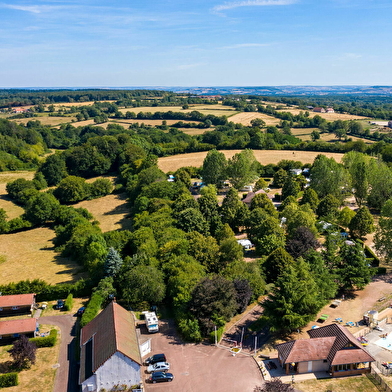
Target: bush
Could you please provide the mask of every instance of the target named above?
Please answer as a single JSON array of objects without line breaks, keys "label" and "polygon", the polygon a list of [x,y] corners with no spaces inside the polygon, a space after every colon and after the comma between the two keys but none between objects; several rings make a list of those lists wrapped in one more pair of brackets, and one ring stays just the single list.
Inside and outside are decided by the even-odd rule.
[{"label": "bush", "polygon": [[4,295],[12,295],[19,294],[36,293],[37,297],[37,301],[48,301],[66,297],[71,293],[75,296],[79,297],[88,296],[91,292],[92,286],[91,282],[86,281],[82,279],[73,284],[63,284],[51,285],[40,279],[36,279],[32,280],[26,280],[15,283],[14,282],[4,285],[0,285],[0,291]]},{"label": "bush", "polygon": [[58,333],[56,329],[52,329],[47,337],[41,337],[29,338],[30,342],[32,342],[36,344],[37,348],[48,347],[52,347],[56,344],[57,340],[57,335]]},{"label": "bush", "polygon": [[99,292],[94,292],[96,293],[93,293],[87,305],[80,322],[80,326],[81,328],[88,324],[91,320],[95,318],[102,306],[104,299]]},{"label": "bush", "polygon": [[377,267],[376,270],[376,275],[382,275],[386,274],[387,270],[385,267]]},{"label": "bush", "polygon": [[[224,328],[223,326],[219,328],[218,328],[216,332],[217,338],[217,342],[219,343],[224,332]],[[215,331],[212,331],[209,335],[210,342],[214,344],[215,342]]]},{"label": "bush", "polygon": [[64,309],[67,311],[72,310],[73,306],[73,296],[71,292],[67,297],[64,305]]},{"label": "bush", "polygon": [[197,320],[193,318],[190,318],[186,319],[182,319],[178,320],[178,327],[181,334],[186,341],[198,342],[202,341],[202,337],[200,329]]},{"label": "bush", "polygon": [[8,373],[0,375],[0,388],[4,388],[8,387],[17,386],[18,384],[18,373],[14,372],[12,373]]},{"label": "bush", "polygon": [[364,250],[365,254],[367,259],[373,259],[371,265],[372,263],[372,266],[378,267],[380,263],[380,261],[378,257],[369,246],[365,245]]}]

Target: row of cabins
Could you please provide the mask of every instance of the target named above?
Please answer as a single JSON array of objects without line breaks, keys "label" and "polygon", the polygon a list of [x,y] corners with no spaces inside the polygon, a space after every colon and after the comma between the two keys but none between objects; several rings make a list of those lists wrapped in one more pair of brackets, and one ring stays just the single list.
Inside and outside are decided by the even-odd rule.
[{"label": "row of cabins", "polygon": [[2,345],[11,343],[22,335],[26,335],[28,337],[34,337],[38,330],[38,324],[36,319],[31,317],[34,309],[36,305],[35,298],[35,294],[22,294],[18,295],[8,295],[0,296],[0,317],[6,317],[17,316],[25,314],[30,316],[29,318],[23,319],[12,319],[4,321],[0,321],[0,344]]}]

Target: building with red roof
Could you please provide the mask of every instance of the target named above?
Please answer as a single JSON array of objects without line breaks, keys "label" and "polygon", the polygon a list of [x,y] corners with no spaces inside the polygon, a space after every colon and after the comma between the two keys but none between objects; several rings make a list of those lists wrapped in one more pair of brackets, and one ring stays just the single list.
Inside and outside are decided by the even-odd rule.
[{"label": "building with red roof", "polygon": [[80,342],[81,350],[79,380],[82,392],[92,391],[109,390],[116,385],[126,385],[130,387],[141,383],[141,370],[142,362],[134,320],[132,314],[113,301],[97,316],[81,330],[81,337]]},{"label": "building with red roof", "polygon": [[358,340],[344,327],[338,324],[332,324],[307,331],[311,339],[296,340],[283,343],[276,346],[280,364],[286,371],[286,375],[292,372],[299,373],[306,373],[324,371],[328,372],[335,377],[361,374],[370,372],[371,362],[376,361],[364,348]]},{"label": "building with red roof", "polygon": [[18,339],[21,335],[25,335],[27,337],[34,337],[37,330],[38,332],[38,324],[36,318],[29,318],[25,319],[17,319],[2,321],[0,321],[0,344],[10,344],[13,340]]},{"label": "building with red roof", "polygon": [[32,313],[36,304],[35,299],[35,294],[33,293],[31,294],[5,295],[0,295],[0,317],[10,316],[22,314],[27,313]]}]

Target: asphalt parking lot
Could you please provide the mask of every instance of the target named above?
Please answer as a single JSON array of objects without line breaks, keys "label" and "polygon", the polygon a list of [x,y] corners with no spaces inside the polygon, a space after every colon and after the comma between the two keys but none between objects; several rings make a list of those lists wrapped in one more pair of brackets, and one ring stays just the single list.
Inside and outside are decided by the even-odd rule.
[{"label": "asphalt parking lot", "polygon": [[[237,354],[234,358],[228,350],[209,345],[199,344],[185,344],[177,337],[175,329],[171,322],[161,321],[159,333],[151,334],[152,344],[152,351],[144,359],[153,354],[164,353],[171,366],[170,372],[175,376],[173,382],[166,382],[154,384],[145,383],[145,391],[152,392],[168,391],[173,392],[203,392],[207,391],[222,392],[252,392],[255,386],[262,384],[263,380],[259,369],[253,358],[247,355]],[[148,378],[146,371],[147,367],[143,366],[144,379]],[[142,333],[148,333],[142,327]]]}]

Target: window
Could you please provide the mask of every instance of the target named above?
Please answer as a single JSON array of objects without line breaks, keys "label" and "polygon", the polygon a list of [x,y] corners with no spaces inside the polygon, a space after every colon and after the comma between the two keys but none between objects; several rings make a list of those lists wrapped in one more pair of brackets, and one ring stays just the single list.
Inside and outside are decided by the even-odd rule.
[{"label": "window", "polygon": [[17,310],[20,308],[18,306],[14,306],[13,305],[12,310]]},{"label": "window", "polygon": [[336,365],[336,370],[339,371],[345,371],[350,370],[350,364],[342,364],[340,365]]},{"label": "window", "polygon": [[3,309],[4,308],[0,307],[0,311],[3,311]]}]

